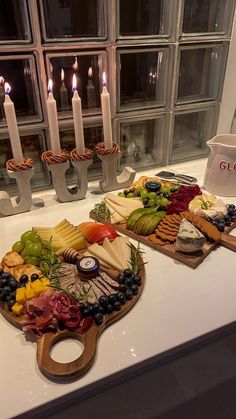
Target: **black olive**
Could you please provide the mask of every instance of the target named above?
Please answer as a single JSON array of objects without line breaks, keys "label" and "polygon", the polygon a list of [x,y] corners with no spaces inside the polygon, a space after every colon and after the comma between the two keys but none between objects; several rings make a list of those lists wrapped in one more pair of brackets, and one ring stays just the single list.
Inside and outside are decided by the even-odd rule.
[{"label": "black olive", "polygon": [[109,303],[109,300],[107,296],[104,295],[102,296],[98,299],[98,303],[99,302],[101,306],[105,308]]},{"label": "black olive", "polygon": [[21,276],[19,281],[21,281],[19,282],[23,284],[27,283],[29,278],[28,279],[28,275],[25,275],[25,274]]},{"label": "black olive", "polygon": [[32,274],[30,278],[33,283],[35,280],[39,279],[39,275],[37,273],[33,273],[35,274]]},{"label": "black olive", "polygon": [[125,294],[126,298],[128,299],[126,300],[131,300],[133,298],[133,294],[131,290],[132,289],[128,289]]},{"label": "black olive", "polygon": [[101,313],[96,313],[94,316],[94,320],[96,324],[97,325],[101,325],[103,322],[103,314]]},{"label": "black olive", "polygon": [[133,274],[132,270],[128,268],[123,271],[123,276],[124,274],[125,278],[131,278]]},{"label": "black olive", "polygon": [[110,304],[115,305],[113,304],[117,301],[117,297],[116,294],[111,294],[111,296],[110,294],[108,298],[110,303]]}]

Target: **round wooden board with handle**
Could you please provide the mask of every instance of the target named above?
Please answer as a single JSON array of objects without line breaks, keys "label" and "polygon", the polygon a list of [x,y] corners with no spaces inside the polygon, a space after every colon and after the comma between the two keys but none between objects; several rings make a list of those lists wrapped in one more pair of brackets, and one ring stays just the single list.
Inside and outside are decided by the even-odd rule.
[{"label": "round wooden board with handle", "polygon": [[[99,326],[98,326],[93,322],[87,332],[82,335],[66,329],[55,333],[51,332],[46,333],[41,337],[37,338],[37,359],[38,365],[43,374],[50,378],[58,380],[64,380],[79,377],[86,373],[93,363],[95,358],[97,347],[99,337],[104,330],[113,323],[125,315],[137,302],[142,292],[145,282],[145,271],[143,262],[141,257],[139,257],[140,270],[139,274],[142,280],[138,294],[133,296],[132,300],[127,300],[120,310],[116,311],[111,314],[105,314],[103,323]],[[67,363],[61,363],[52,359],[51,354],[51,348],[58,342],[68,338],[72,338],[80,341],[84,347],[82,354],[76,359]],[[23,316],[18,317],[8,310],[6,303],[0,302],[0,310],[2,314],[10,323],[19,328],[22,329]]]}]

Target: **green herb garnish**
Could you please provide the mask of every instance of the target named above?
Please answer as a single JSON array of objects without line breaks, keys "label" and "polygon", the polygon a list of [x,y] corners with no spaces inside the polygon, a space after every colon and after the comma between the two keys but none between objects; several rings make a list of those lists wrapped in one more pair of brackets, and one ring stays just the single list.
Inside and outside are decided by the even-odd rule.
[{"label": "green herb garnish", "polygon": [[[140,259],[145,252],[145,251],[142,250],[140,246],[140,242],[139,241],[137,246],[134,252],[131,253],[130,263],[133,273],[136,274],[138,273],[143,265],[147,263],[148,262],[144,262],[140,263]],[[131,250],[133,249],[130,244]]]},{"label": "green herb garnish", "polygon": [[110,220],[111,213],[110,212],[106,205],[105,201],[103,201],[95,205],[92,211],[93,212],[95,213],[96,218],[102,217],[101,218],[106,221],[109,220]]}]

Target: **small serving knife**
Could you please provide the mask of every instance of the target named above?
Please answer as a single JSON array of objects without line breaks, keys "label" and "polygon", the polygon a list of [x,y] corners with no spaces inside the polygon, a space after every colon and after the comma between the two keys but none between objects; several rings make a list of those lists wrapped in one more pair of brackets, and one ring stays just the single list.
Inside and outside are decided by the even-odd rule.
[{"label": "small serving knife", "polygon": [[193,184],[197,182],[197,178],[195,178],[195,177],[183,174],[177,174],[173,172],[165,171],[161,171],[155,174],[157,177],[171,181],[177,181],[181,183],[189,185]]}]

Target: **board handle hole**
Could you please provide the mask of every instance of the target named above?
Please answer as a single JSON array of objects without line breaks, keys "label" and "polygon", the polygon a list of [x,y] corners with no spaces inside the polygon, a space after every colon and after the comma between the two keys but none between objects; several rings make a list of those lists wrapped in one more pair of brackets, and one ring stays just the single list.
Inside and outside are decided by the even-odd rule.
[{"label": "board handle hole", "polygon": [[79,358],[83,352],[84,350],[84,346],[82,342],[78,339],[69,337],[67,338],[63,337],[65,338],[60,339],[53,344],[50,351],[50,355],[53,360],[59,363],[68,363],[73,361]]}]

